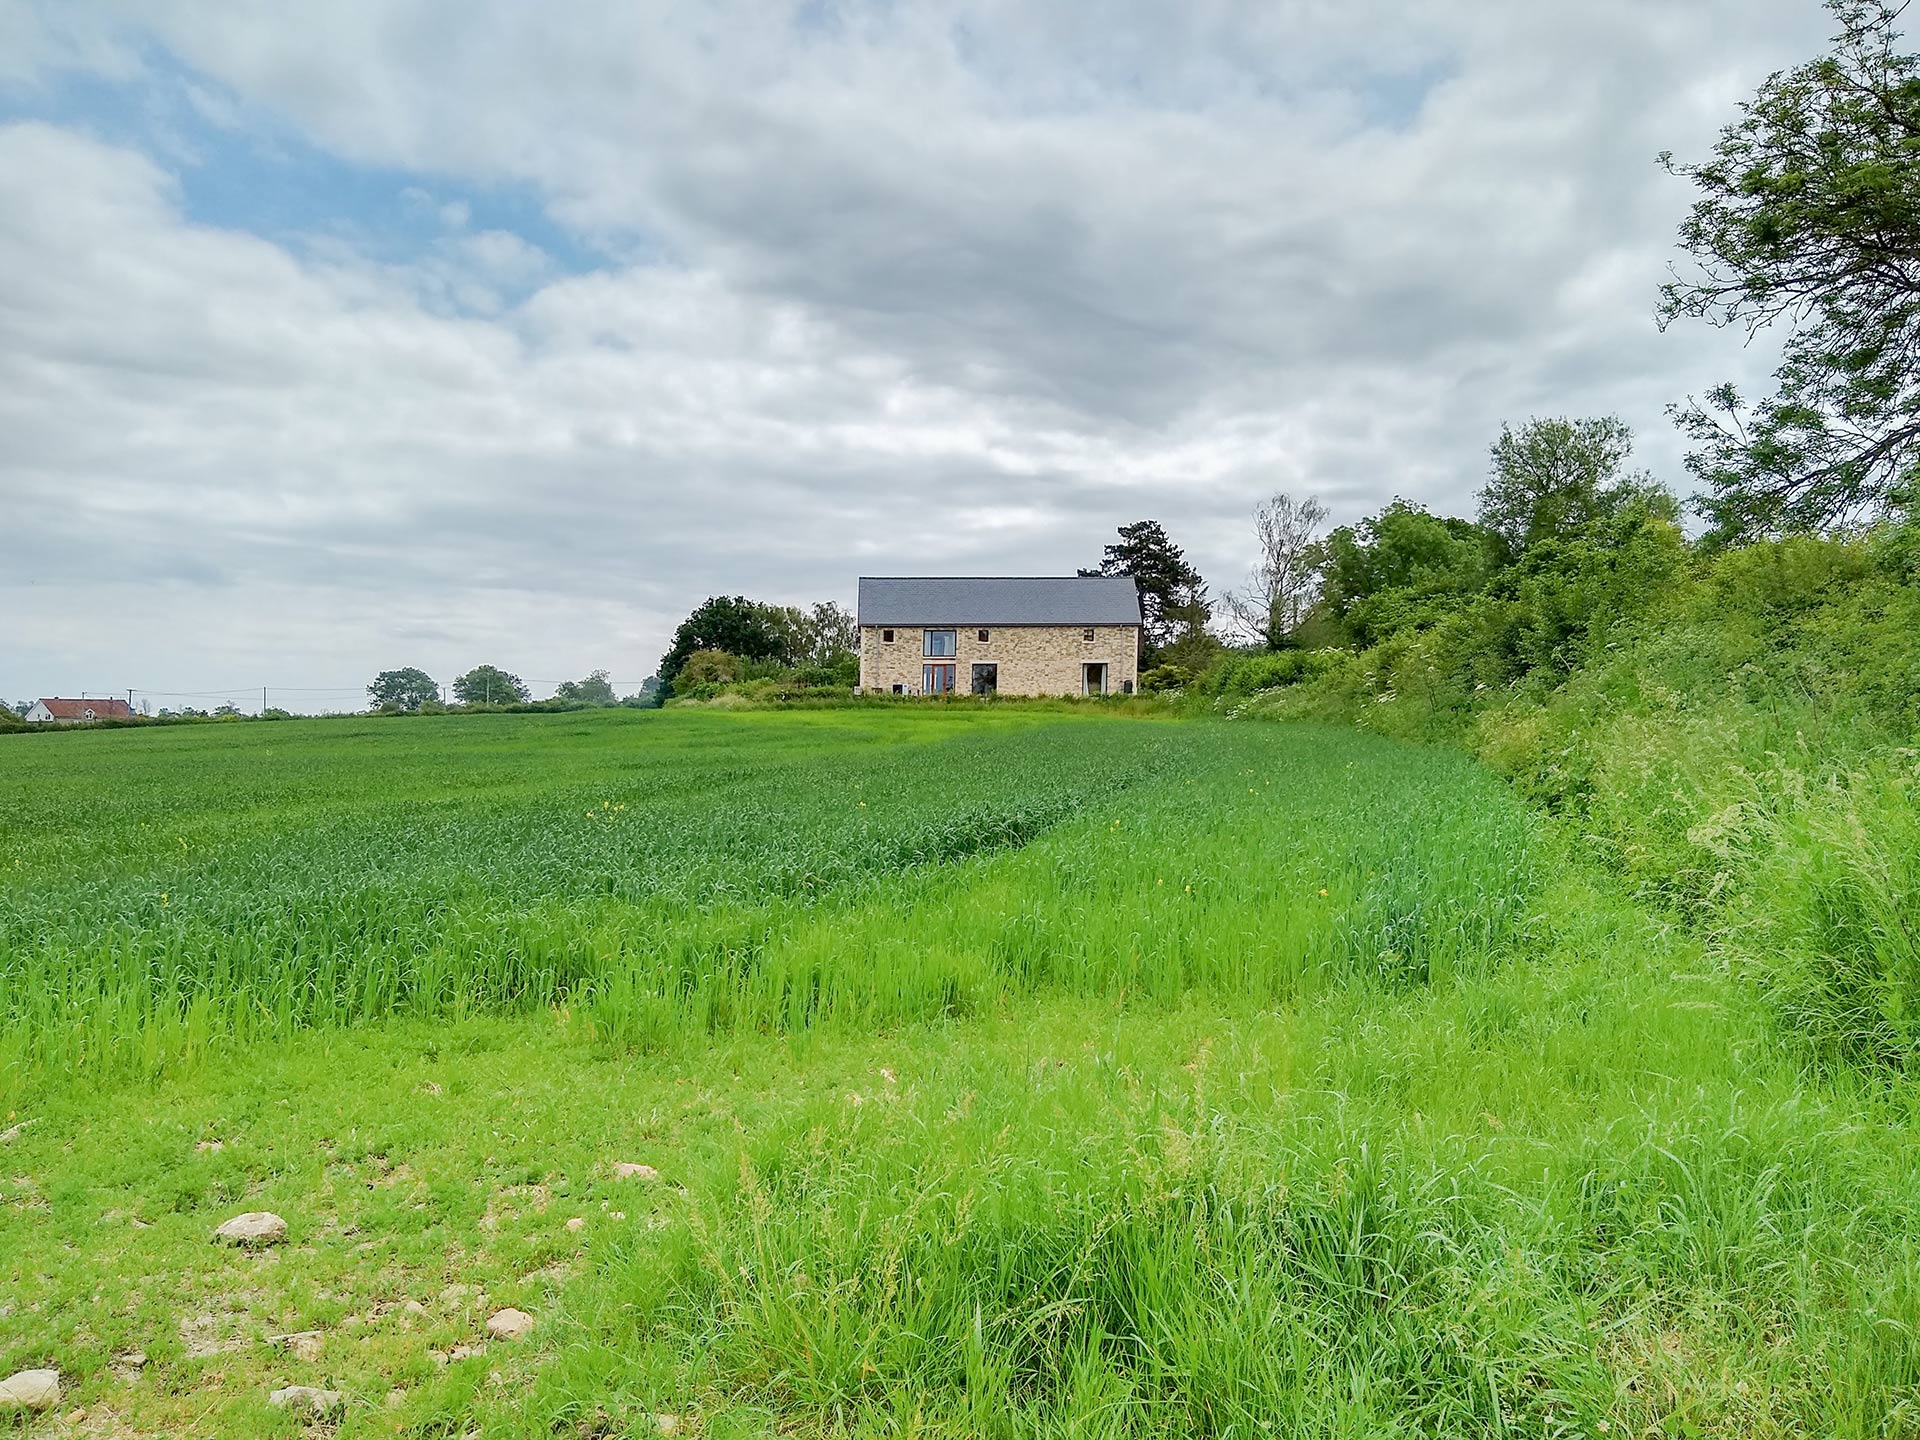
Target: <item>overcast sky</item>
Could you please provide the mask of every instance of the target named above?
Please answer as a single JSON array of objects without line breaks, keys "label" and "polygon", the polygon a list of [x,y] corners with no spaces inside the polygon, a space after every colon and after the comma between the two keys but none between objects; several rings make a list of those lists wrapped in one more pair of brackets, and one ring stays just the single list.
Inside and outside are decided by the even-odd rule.
[{"label": "overcast sky", "polygon": [[1655,164],[1661,149],[1698,156],[1767,72],[1813,56],[1832,25],[1812,0],[1355,0],[651,4],[441,0],[0,0],[0,695],[247,691],[299,709],[356,706],[376,669],[416,663],[441,679],[486,660],[550,686],[602,666],[626,689],[653,670],[677,619],[709,593],[851,604],[859,573],[1072,573],[1127,520],[1159,517],[1220,591],[1251,562],[1249,512],[1267,492],[1317,493],[1346,521],[1400,495],[1466,514],[1502,420],[1615,411],[1637,429],[1642,463],[1684,487],[1667,403],[1723,379],[1764,375],[1767,357],[1707,328],[1659,335],[1651,314],[1689,193]]}]

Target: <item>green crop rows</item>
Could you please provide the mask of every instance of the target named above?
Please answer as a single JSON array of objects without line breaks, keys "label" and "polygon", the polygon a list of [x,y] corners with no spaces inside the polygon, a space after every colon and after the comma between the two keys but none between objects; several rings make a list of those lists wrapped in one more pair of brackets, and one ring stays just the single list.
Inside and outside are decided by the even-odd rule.
[{"label": "green crop rows", "polygon": [[[748,717],[719,734],[710,718],[673,716],[614,725],[576,719],[490,719],[459,727],[373,725],[261,729],[103,737],[121,748],[102,769],[100,736],[10,750],[0,880],[0,1054],[79,1070],[153,1068],[228,1041],[400,1014],[439,1016],[561,1004],[618,1039],[642,1041],[691,1026],[807,1027],[828,1016],[861,1024],[969,1013],[1000,996],[1051,983],[1090,993],[1214,986],[1269,997],[1353,967],[1411,976],[1484,959],[1518,914],[1528,882],[1521,820],[1484,778],[1479,805],[1449,803],[1473,772],[1461,761],[1380,746],[1366,774],[1344,755],[1356,742],[1323,738],[1277,754],[1268,736],[1227,726],[902,717],[886,729],[830,717]],[[1046,865],[991,863],[1045,836]],[[940,865],[976,857],[986,861],[959,886]],[[1408,805],[1430,811],[1426,825],[1396,826]]]}]

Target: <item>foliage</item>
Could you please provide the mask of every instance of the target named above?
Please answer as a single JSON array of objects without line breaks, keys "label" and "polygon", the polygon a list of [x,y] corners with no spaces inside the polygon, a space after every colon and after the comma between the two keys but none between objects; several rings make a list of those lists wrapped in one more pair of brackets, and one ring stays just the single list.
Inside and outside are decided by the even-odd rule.
[{"label": "foliage", "polygon": [[1200,586],[1164,611],[1168,634],[1166,640],[1153,654],[1154,666],[1170,665],[1196,673],[1205,670],[1225,652],[1226,646],[1211,630],[1212,608],[1205,595],[1205,586]]},{"label": "foliage", "polygon": [[464,705],[492,705],[523,704],[531,700],[531,692],[519,677],[495,666],[481,664],[455,679],[452,689],[455,700]]},{"label": "foliage", "polygon": [[657,674],[646,677],[635,694],[621,698],[620,704],[630,708],[658,708],[667,694],[667,689]]},{"label": "foliage", "polygon": [[1511,561],[1542,542],[1572,540],[1631,504],[1676,520],[1679,510],[1671,495],[1646,476],[1624,473],[1634,443],[1630,428],[1615,416],[1590,419],[1533,419],[1516,431],[1506,425],[1492,447],[1490,479],[1479,495],[1481,526],[1499,542],[1504,558]]},{"label": "foliage", "polygon": [[673,686],[674,700],[710,702],[722,699],[759,703],[852,698],[858,681],[859,658],[854,652],[841,652],[828,663],[788,665],[770,661],[748,662],[721,652],[696,652]]},{"label": "foliage", "polygon": [[702,686],[720,686],[741,680],[744,676],[744,662],[737,656],[715,649],[701,649],[691,653],[675,678],[672,689],[675,695],[684,697]]},{"label": "foliage", "polygon": [[1437,517],[1419,505],[1398,498],[1377,515],[1333,531],[1325,543],[1322,558],[1322,605],[1343,641],[1364,647],[1403,630],[1423,628],[1455,609],[1483,587],[1493,568],[1491,537],[1470,521]]},{"label": "foliage", "polygon": [[423,705],[439,701],[439,687],[431,677],[415,666],[381,672],[367,689],[371,703],[375,709],[406,712],[418,711]]},{"label": "foliage", "polygon": [[1702,163],[1666,165],[1701,192],[1679,236],[1696,265],[1663,288],[1662,323],[1688,316],[1757,334],[1779,323],[1788,329],[1774,394],[1751,406],[1728,384],[1675,412],[1696,446],[1688,466],[1707,487],[1702,509],[1723,541],[1827,527],[1887,513],[1912,493],[1920,444],[1920,56],[1902,53],[1896,24],[1907,0],[1827,0],[1840,28],[1829,55],[1767,79]]},{"label": "foliage", "polygon": [[766,604],[738,596],[709,598],[679,626],[657,677],[662,692],[682,693],[673,687],[689,657],[699,650],[720,651],[738,658],[747,665],[767,664],[783,668],[841,666],[858,652],[857,618],[833,601],[823,602],[806,609]]},{"label": "foliage", "polygon": [[1294,642],[1318,592],[1320,567],[1324,554],[1318,533],[1329,512],[1315,496],[1299,500],[1277,492],[1255,511],[1255,530],[1258,558],[1243,589],[1227,592],[1226,606],[1242,637],[1277,650]]},{"label": "foliage", "polygon": [[1191,684],[1196,677],[1196,672],[1179,665],[1162,663],[1142,671],[1139,677],[1140,691],[1149,694],[1177,691]]},{"label": "foliage", "polygon": [[1143,660],[1150,665],[1177,633],[1192,631],[1192,607],[1205,604],[1205,585],[1198,571],[1186,560],[1183,549],[1173,542],[1159,521],[1143,520],[1118,527],[1119,541],[1107,546],[1097,569],[1081,571],[1082,575],[1129,576],[1135,580],[1141,596]]},{"label": "foliage", "polygon": [[710,597],[693,611],[676,629],[670,648],[661,661],[658,673],[662,684],[670,688],[688,659],[696,650],[716,650],[747,659],[788,659],[792,644],[792,615],[737,595]]},{"label": "foliage", "polygon": [[776,627],[782,633],[784,644],[779,658],[791,666],[831,666],[857,655],[859,640],[857,618],[835,602],[826,601],[804,610],[796,607],[769,608]]},{"label": "foliage", "polygon": [[[1854,541],[1797,537],[1691,557],[1668,520],[1633,508],[1570,544],[1538,545],[1480,596],[1424,629],[1399,632],[1302,685],[1261,695],[1255,714],[1352,722],[1393,735],[1464,742],[1510,779],[1526,798],[1569,818],[1576,833],[1644,899],[1698,922],[1755,978],[1787,1027],[1825,1064],[1877,1063],[1905,1070],[1919,1065],[1920,963],[1904,914],[1920,865],[1911,741],[1920,727],[1920,599],[1912,528],[1891,525]],[[1201,678],[1193,693],[1226,695],[1225,671]]]},{"label": "foliage", "polygon": [[562,682],[556,689],[555,699],[599,707],[611,706],[617,703],[618,698],[610,681],[609,671],[597,668],[582,680]]},{"label": "foliage", "polygon": [[1226,657],[1217,665],[1197,678],[1193,693],[1209,697],[1245,697],[1264,691],[1297,684],[1305,680],[1326,674],[1342,665],[1346,657],[1339,652],[1286,650],[1275,652],[1238,653]]}]

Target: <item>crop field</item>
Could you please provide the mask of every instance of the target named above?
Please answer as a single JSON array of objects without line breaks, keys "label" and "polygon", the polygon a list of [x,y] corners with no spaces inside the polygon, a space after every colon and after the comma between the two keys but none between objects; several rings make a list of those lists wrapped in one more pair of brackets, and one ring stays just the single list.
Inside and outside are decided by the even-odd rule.
[{"label": "crop field", "polygon": [[[0,1371],[57,1367],[67,1393],[47,1435],[637,1436],[1920,1435],[1920,1125],[1904,1078],[1814,1073],[1740,974],[1574,859],[1563,835],[1465,756],[1330,728],[1002,706],[989,711],[631,712],[218,725],[0,740]],[[284,1216],[286,1243],[255,1252],[210,1245],[213,1227],[244,1209]],[[312,1424],[266,1403],[290,1383],[340,1390],[345,1412]],[[534,1317],[525,1339],[488,1338],[487,1317],[510,1305]]]}]

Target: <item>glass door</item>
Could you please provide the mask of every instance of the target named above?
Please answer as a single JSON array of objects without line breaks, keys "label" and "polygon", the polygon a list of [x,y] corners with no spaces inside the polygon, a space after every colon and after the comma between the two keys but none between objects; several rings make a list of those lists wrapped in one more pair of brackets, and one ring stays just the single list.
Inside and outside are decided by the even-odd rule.
[{"label": "glass door", "polygon": [[927,663],[923,665],[923,693],[930,695],[944,695],[951,694],[955,687],[956,664],[950,663]]}]

